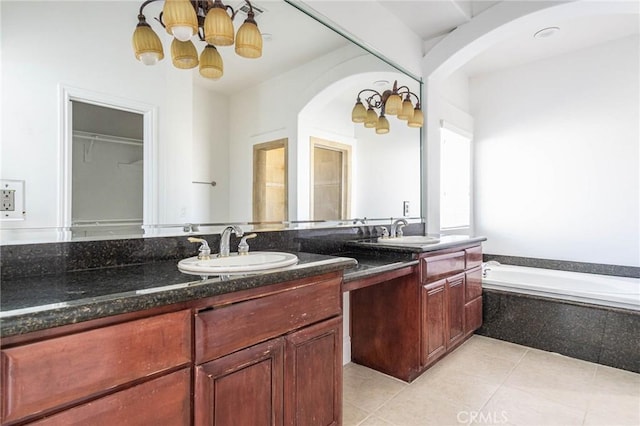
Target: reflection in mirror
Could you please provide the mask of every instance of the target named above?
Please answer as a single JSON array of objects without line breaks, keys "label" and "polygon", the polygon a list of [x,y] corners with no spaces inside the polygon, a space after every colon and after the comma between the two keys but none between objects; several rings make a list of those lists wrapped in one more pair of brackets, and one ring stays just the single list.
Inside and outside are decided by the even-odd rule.
[{"label": "reflection in mirror", "polygon": [[[373,85],[399,83],[420,94],[420,84],[284,1],[267,1],[255,4],[265,11],[257,18],[261,32],[270,34],[270,41],[265,40],[262,57],[248,61],[223,47],[219,50],[225,62],[225,76],[214,82],[203,79],[196,70],[176,70],[167,59],[152,67],[143,66],[131,53],[131,36],[136,24],[139,4],[129,1],[4,1],[0,2],[2,62],[2,160],[0,178],[25,180],[26,215],[21,220],[0,222],[3,244],[70,239],[70,208],[65,207],[65,138],[70,126],[64,118],[63,92],[97,94],[108,100],[107,105],[123,103],[144,116],[143,218],[145,235],[165,235],[209,230],[184,224],[245,223],[264,217],[256,214],[254,175],[254,146],[286,139],[285,175],[278,216],[289,221],[280,227],[320,217],[344,219],[350,217],[386,218],[404,216],[403,203],[409,201],[409,216],[420,217],[420,131],[390,117],[391,132],[382,136],[351,122],[351,110],[359,90]],[[341,211],[330,215],[314,214],[316,183],[312,171],[312,138],[350,146],[351,167],[339,166],[341,176],[350,176],[350,184],[343,180],[332,189]],[[87,225],[80,233],[88,238],[112,238],[122,231]],[[51,47],[32,54],[44,32]],[[162,7],[162,1],[148,5],[148,16],[157,16]],[[171,36],[155,28],[167,50]],[[98,49],[94,39],[81,34],[100,34],[101,43]],[[216,186],[192,183],[216,181]],[[238,25],[246,18],[240,15],[234,24]],[[134,157],[119,162],[135,163]],[[72,96],[73,100],[82,101],[82,96]],[[38,35],[29,29],[39,27]],[[124,212],[118,218],[130,219]]]},{"label": "reflection in mirror", "polygon": [[74,231],[74,236],[86,236],[82,233],[92,228],[82,226],[98,223],[104,224],[104,228],[133,230],[142,226],[143,218],[143,115],[72,100],[70,110],[72,117],[72,143],[70,149],[72,153],[71,170],[71,226]]}]

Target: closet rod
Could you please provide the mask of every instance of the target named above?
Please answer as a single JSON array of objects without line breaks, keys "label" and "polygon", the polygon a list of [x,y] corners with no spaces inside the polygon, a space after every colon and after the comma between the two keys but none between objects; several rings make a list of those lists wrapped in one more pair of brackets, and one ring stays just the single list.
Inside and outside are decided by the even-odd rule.
[{"label": "closet rod", "polygon": [[137,146],[143,146],[143,141],[139,139],[131,138],[120,137],[88,132],[80,131],[73,131],[73,137],[76,138],[99,142],[105,142]]}]

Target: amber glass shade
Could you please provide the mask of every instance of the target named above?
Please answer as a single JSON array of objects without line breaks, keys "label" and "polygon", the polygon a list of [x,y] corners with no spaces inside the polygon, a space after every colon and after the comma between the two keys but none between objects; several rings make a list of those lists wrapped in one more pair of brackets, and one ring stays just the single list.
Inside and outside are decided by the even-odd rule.
[{"label": "amber glass shade", "polygon": [[222,46],[231,46],[234,42],[234,27],[231,19],[224,8],[214,7],[209,10],[205,18],[204,27],[205,41],[211,45]]},{"label": "amber glass shade", "polygon": [[196,13],[194,8],[191,4],[189,0],[165,0],[162,17],[163,22],[168,33],[172,35],[177,39],[181,41],[188,41],[198,30],[198,23]]},{"label": "amber glass shade", "polygon": [[141,18],[134,32],[132,39],[132,44],[136,59],[141,61],[146,65],[153,65],[164,58],[164,56],[162,44],[158,36],[144,20],[144,18]]},{"label": "amber glass shade", "polygon": [[385,113],[389,115],[396,115],[401,111],[402,107],[402,101],[401,97],[397,94],[393,94],[388,97],[385,103]]},{"label": "amber glass shade", "polygon": [[377,135],[378,134],[384,134],[389,133],[390,127],[389,128],[389,123],[387,119],[384,115],[381,115],[378,119],[376,126],[375,126]]},{"label": "amber glass shade", "polygon": [[262,56],[262,52],[263,42],[261,34],[254,20],[248,17],[238,30],[235,42],[235,52],[240,56],[247,58],[258,58]]},{"label": "amber glass shade", "polygon": [[411,101],[408,98],[403,101],[401,111],[398,113],[397,118],[403,120],[407,120],[413,117],[414,111],[414,107]]},{"label": "amber glass shade", "polygon": [[171,52],[172,62],[175,67],[181,69],[188,69],[196,67],[199,63],[197,50],[191,41],[181,41],[175,38],[174,38],[171,45]]},{"label": "amber glass shade", "polygon": [[374,109],[370,106],[366,114],[366,118],[364,123],[364,127],[369,128],[375,128],[378,122],[378,116]]},{"label": "amber glass shade", "polygon": [[204,49],[200,56],[199,69],[200,74],[205,78],[216,79],[222,78],[223,72],[223,63],[220,55],[216,48],[212,45],[208,44]]},{"label": "amber glass shade", "polygon": [[355,123],[363,123],[366,121],[367,115],[367,111],[361,101],[358,100],[355,105],[352,111],[352,122]]},{"label": "amber glass shade", "polygon": [[408,124],[409,127],[419,128],[423,127],[424,120],[423,113],[418,105],[415,107],[413,116],[409,119]]}]

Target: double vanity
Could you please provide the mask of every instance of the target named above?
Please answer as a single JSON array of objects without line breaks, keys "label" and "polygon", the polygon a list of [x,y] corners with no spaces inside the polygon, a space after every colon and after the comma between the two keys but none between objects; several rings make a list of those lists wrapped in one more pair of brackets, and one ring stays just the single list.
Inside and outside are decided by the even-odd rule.
[{"label": "double vanity", "polygon": [[112,268],[100,268],[32,277],[15,277],[3,280],[0,325],[2,336],[2,425],[135,424],[207,425],[251,424],[341,425],[342,388],[343,292],[349,292],[351,351],[353,361],[410,382],[472,334],[482,323],[480,238],[450,236],[426,243],[400,239],[384,241],[353,235],[336,239],[326,234],[319,237],[281,237],[296,243],[256,249],[267,254],[275,247],[297,257],[297,263],[249,273],[245,271],[207,278],[178,271],[176,258]]}]

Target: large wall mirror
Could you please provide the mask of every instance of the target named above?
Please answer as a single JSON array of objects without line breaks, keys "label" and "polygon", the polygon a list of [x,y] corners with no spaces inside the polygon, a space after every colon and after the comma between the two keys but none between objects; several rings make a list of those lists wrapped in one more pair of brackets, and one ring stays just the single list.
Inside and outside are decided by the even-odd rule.
[{"label": "large wall mirror", "polygon": [[[255,17],[265,40],[261,59],[238,58],[231,47],[220,47],[225,73],[217,82],[202,78],[196,70],[181,70],[171,66],[170,37],[153,18],[161,12],[162,2],[151,3],[144,9],[148,20],[163,42],[166,59],[151,67],[136,61],[131,47],[140,1],[9,1],[0,2],[2,62],[2,138],[0,179],[21,184],[17,212],[1,221],[2,244],[147,235],[168,235],[201,230],[209,224],[265,222],[262,227],[282,228],[309,222],[319,226],[360,218],[421,217],[421,129],[408,127],[405,121],[389,118],[391,131],[384,136],[351,121],[351,111],[359,91],[368,87],[383,92],[396,81],[420,95],[421,83],[311,17],[299,3],[273,0],[254,3],[263,11]],[[237,28],[245,17],[240,11],[234,22]],[[238,9],[244,2],[227,2]],[[204,45],[194,41],[199,51]]]}]

